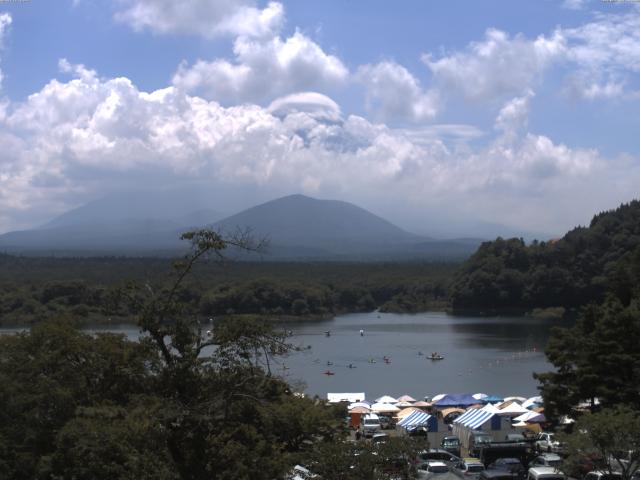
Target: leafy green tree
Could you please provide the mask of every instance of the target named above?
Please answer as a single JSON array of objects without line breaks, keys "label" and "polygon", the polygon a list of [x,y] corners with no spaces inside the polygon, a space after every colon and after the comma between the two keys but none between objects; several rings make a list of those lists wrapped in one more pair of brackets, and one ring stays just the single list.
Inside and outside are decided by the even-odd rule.
[{"label": "leafy green tree", "polygon": [[63,479],[140,478],[165,479],[281,479],[286,471],[318,441],[330,442],[343,437],[344,429],[337,428],[340,412],[292,394],[289,385],[271,372],[274,358],[290,351],[285,336],[260,319],[230,317],[203,328],[196,317],[198,303],[182,286],[198,260],[212,254],[220,259],[225,248],[254,248],[248,237],[223,238],[217,232],[201,231],[183,235],[192,242],[193,250],[175,269],[171,284],[131,286],[123,294],[129,302],[127,311],[135,313],[144,336],[136,343],[119,335],[82,333],[67,319],[43,322],[29,332],[0,337],[0,450],[4,479],[57,478]]},{"label": "leafy green tree", "polygon": [[47,479],[54,478],[70,478],[78,480],[144,479],[155,480],[175,480],[179,478],[173,468],[172,462],[165,447],[166,434],[154,417],[162,410],[156,399],[146,397],[143,402],[137,401],[138,405],[130,404],[126,407],[105,405],[97,407],[80,408],[72,420],[66,423],[56,437],[55,450],[51,455],[43,458],[38,467],[37,478]]},{"label": "leafy green tree", "polygon": [[550,340],[545,353],[556,370],[552,372],[534,375],[540,381],[542,394],[545,401],[545,414],[554,419],[563,414],[571,414],[574,407],[584,401],[595,408],[597,399],[602,408],[622,406],[640,410],[640,392],[637,387],[640,380],[640,351],[637,347],[640,341],[640,311],[638,303],[634,301],[628,306],[624,306],[618,299],[611,297],[601,306],[588,306],[575,326],[569,329],[556,329]]},{"label": "leafy green tree", "polygon": [[105,402],[117,404],[126,403],[131,396],[141,394],[151,385],[148,373],[154,362],[154,355],[145,345],[127,341],[121,335],[103,334],[93,336],[79,332],[68,320],[61,319],[36,325],[30,332],[0,336],[0,448],[4,449],[3,461],[9,465],[2,471],[7,472],[7,478],[33,479],[41,461],[53,452],[57,433],[73,418],[79,408]]},{"label": "leafy green tree", "polygon": [[[586,464],[590,468],[601,468],[609,472],[617,471],[621,473],[624,480],[630,480],[632,476],[640,467],[640,412],[626,408],[606,409],[596,413],[582,415],[574,426],[573,433],[562,437],[567,446],[567,457],[563,466],[567,473],[579,474]],[[597,462],[593,463],[594,458]]]}]

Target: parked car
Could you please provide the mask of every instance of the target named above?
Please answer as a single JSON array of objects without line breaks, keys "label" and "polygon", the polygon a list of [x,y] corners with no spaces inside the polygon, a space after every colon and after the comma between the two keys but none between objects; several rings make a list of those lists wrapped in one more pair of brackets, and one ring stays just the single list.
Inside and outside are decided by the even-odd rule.
[{"label": "parked car", "polygon": [[512,434],[507,434],[505,437],[505,441],[517,442],[521,442],[525,441],[525,438],[523,434],[519,433],[510,433]]},{"label": "parked car", "polygon": [[564,473],[553,467],[544,466],[538,467],[530,468],[527,475],[527,480],[566,480],[566,476]]},{"label": "parked car", "polygon": [[444,462],[448,466],[452,467],[459,463],[461,459],[447,451],[442,449],[430,449],[430,450],[421,452],[418,456],[421,463],[432,461],[437,461]]},{"label": "parked car", "polygon": [[584,476],[583,480],[622,480],[622,474],[618,472],[596,471],[591,471]]},{"label": "parked car", "polygon": [[460,458],[460,452],[461,448],[460,439],[456,436],[445,436],[442,440],[440,445],[442,449]]},{"label": "parked car", "polygon": [[507,471],[517,476],[517,478],[524,478],[525,474],[525,469],[522,463],[519,459],[515,458],[499,458],[488,466],[488,469],[500,470]]},{"label": "parked car", "polygon": [[555,437],[555,434],[550,432],[540,432],[537,437],[535,442],[535,446],[538,451],[543,452],[541,451],[552,452],[557,453],[561,451],[563,446],[561,444]]},{"label": "parked car", "polygon": [[378,415],[371,413],[364,415],[361,420],[361,434],[365,437],[372,437],[374,433],[380,432],[381,428],[380,421]]},{"label": "parked car", "polygon": [[469,441],[468,450],[469,454],[475,457],[479,457],[479,454],[482,447],[487,445],[493,442],[493,437],[489,433],[481,431],[472,431],[469,437]]},{"label": "parked car", "polygon": [[285,478],[288,480],[309,480],[318,478],[318,475],[314,474],[307,468],[300,465],[295,465]]},{"label": "parked car", "polygon": [[481,472],[485,470],[483,463],[479,459],[471,457],[467,457],[462,459],[459,463],[454,466],[453,472],[457,475],[465,479],[472,480],[477,480]]},{"label": "parked car", "polygon": [[418,479],[429,479],[437,477],[443,474],[448,474],[450,470],[448,466],[444,462],[431,460],[423,463],[417,467],[416,471],[416,475]]},{"label": "parked car", "polygon": [[529,464],[529,468],[544,467],[550,467],[559,468],[562,462],[562,458],[558,454],[552,453],[544,453],[532,459]]},{"label": "parked car", "polygon": [[504,470],[487,469],[479,473],[478,480],[517,480],[517,475]]}]

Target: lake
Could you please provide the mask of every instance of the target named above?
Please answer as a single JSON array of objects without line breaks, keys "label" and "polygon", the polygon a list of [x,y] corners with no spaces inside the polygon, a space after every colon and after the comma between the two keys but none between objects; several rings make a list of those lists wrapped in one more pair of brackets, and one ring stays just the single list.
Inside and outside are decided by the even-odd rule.
[{"label": "lake", "polygon": [[[271,367],[293,385],[304,382],[308,394],[325,397],[328,392],[365,392],[369,400],[385,394],[396,396],[408,394],[418,399],[440,393],[484,393],[504,396],[511,395],[531,396],[537,394],[537,383],[532,377],[532,372],[543,372],[551,369],[543,353],[552,326],[559,322],[528,317],[475,317],[453,316],[438,312],[415,314],[389,314],[373,312],[341,315],[331,320],[308,322],[287,322],[283,327],[294,332],[290,342],[302,348]],[[108,329],[125,334],[132,339],[138,339],[138,329],[130,325],[116,325]],[[424,358],[432,352],[437,352],[444,356],[444,360],[434,361]],[[330,376],[323,374],[328,370],[335,373]],[[330,336],[324,335],[327,330],[331,332]],[[12,331],[4,328],[3,333]]]},{"label": "lake", "polygon": [[[442,393],[484,393],[504,396],[511,395],[531,396],[537,394],[537,383],[532,376],[532,372],[543,372],[552,369],[543,352],[552,326],[559,322],[525,317],[504,317],[486,318],[453,316],[438,312],[415,314],[387,314],[374,312],[342,315],[331,320],[314,323],[289,323],[285,326],[294,332],[293,341],[304,349],[281,362],[288,368],[279,371],[291,382],[301,379],[307,384],[307,392],[325,397],[327,392],[365,392],[369,400],[385,394],[396,396],[408,394],[418,399]],[[444,360],[434,361],[424,358],[432,352],[437,352],[444,356]],[[331,376],[322,373],[329,370],[336,374]],[[323,334],[330,329],[331,337]],[[303,350],[310,344],[311,350]]]}]

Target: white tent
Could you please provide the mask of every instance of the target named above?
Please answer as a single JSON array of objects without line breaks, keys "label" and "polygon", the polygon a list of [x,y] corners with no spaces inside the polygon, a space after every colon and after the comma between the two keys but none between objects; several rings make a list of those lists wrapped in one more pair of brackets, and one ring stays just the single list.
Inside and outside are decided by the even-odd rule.
[{"label": "white tent", "polygon": [[411,407],[415,404],[413,402],[405,401],[401,401],[395,404],[396,406],[402,408],[407,407]]},{"label": "white tent", "polygon": [[489,403],[483,407],[481,409],[492,413],[499,413],[501,412],[499,408],[496,406]]},{"label": "white tent", "polygon": [[504,408],[500,409],[498,413],[501,415],[517,416],[529,412],[529,410],[525,408],[521,405],[516,402],[513,402]]},{"label": "white tent", "polygon": [[436,402],[440,400],[446,396],[447,395],[446,393],[442,393],[442,394],[435,395],[431,400],[432,403]]},{"label": "white tent", "polygon": [[359,393],[327,393],[327,398],[330,403],[335,403],[346,402],[353,403],[357,402],[364,401],[365,397],[365,392]]},{"label": "white tent", "polygon": [[533,411],[529,411],[529,412],[523,414],[513,419],[514,422],[526,422],[533,418],[538,417],[542,414]]},{"label": "white tent", "polygon": [[481,401],[489,397],[490,396],[484,393],[477,393],[472,395],[473,397],[474,398],[480,401]]},{"label": "white tent", "polygon": [[394,403],[394,404],[398,402],[398,399],[395,398],[388,395],[383,395],[383,396],[376,399],[375,401],[378,403]]},{"label": "white tent", "polygon": [[372,412],[379,413],[395,413],[400,411],[400,408],[388,403],[378,402],[371,405],[371,408]]},{"label": "white tent", "polygon": [[529,398],[522,403],[522,406],[528,409],[542,404],[543,400],[541,396],[535,396]]},{"label": "white tent", "polygon": [[351,410],[352,408],[359,407],[370,408],[370,403],[365,401],[359,401],[349,404],[347,407],[348,410]]},{"label": "white tent", "polygon": [[403,395],[396,399],[400,402],[414,402],[417,400],[409,395]]}]

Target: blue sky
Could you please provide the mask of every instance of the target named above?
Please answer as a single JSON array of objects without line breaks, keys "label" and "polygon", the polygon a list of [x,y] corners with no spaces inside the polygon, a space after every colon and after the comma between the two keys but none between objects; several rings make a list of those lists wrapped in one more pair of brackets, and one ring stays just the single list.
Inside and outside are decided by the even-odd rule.
[{"label": "blue sky", "polygon": [[166,0],[82,0],[51,2],[35,1],[0,3],[0,231],[30,227],[90,200],[131,188],[203,188],[221,192],[218,201],[226,212],[291,192],[352,201],[419,233],[458,234],[478,223],[499,223],[515,229],[555,234],[588,220],[592,214],[636,197],[640,176],[638,143],[640,88],[640,10],[636,3],[586,0],[402,2],[370,1],[275,2],[212,0],[173,2]]}]

